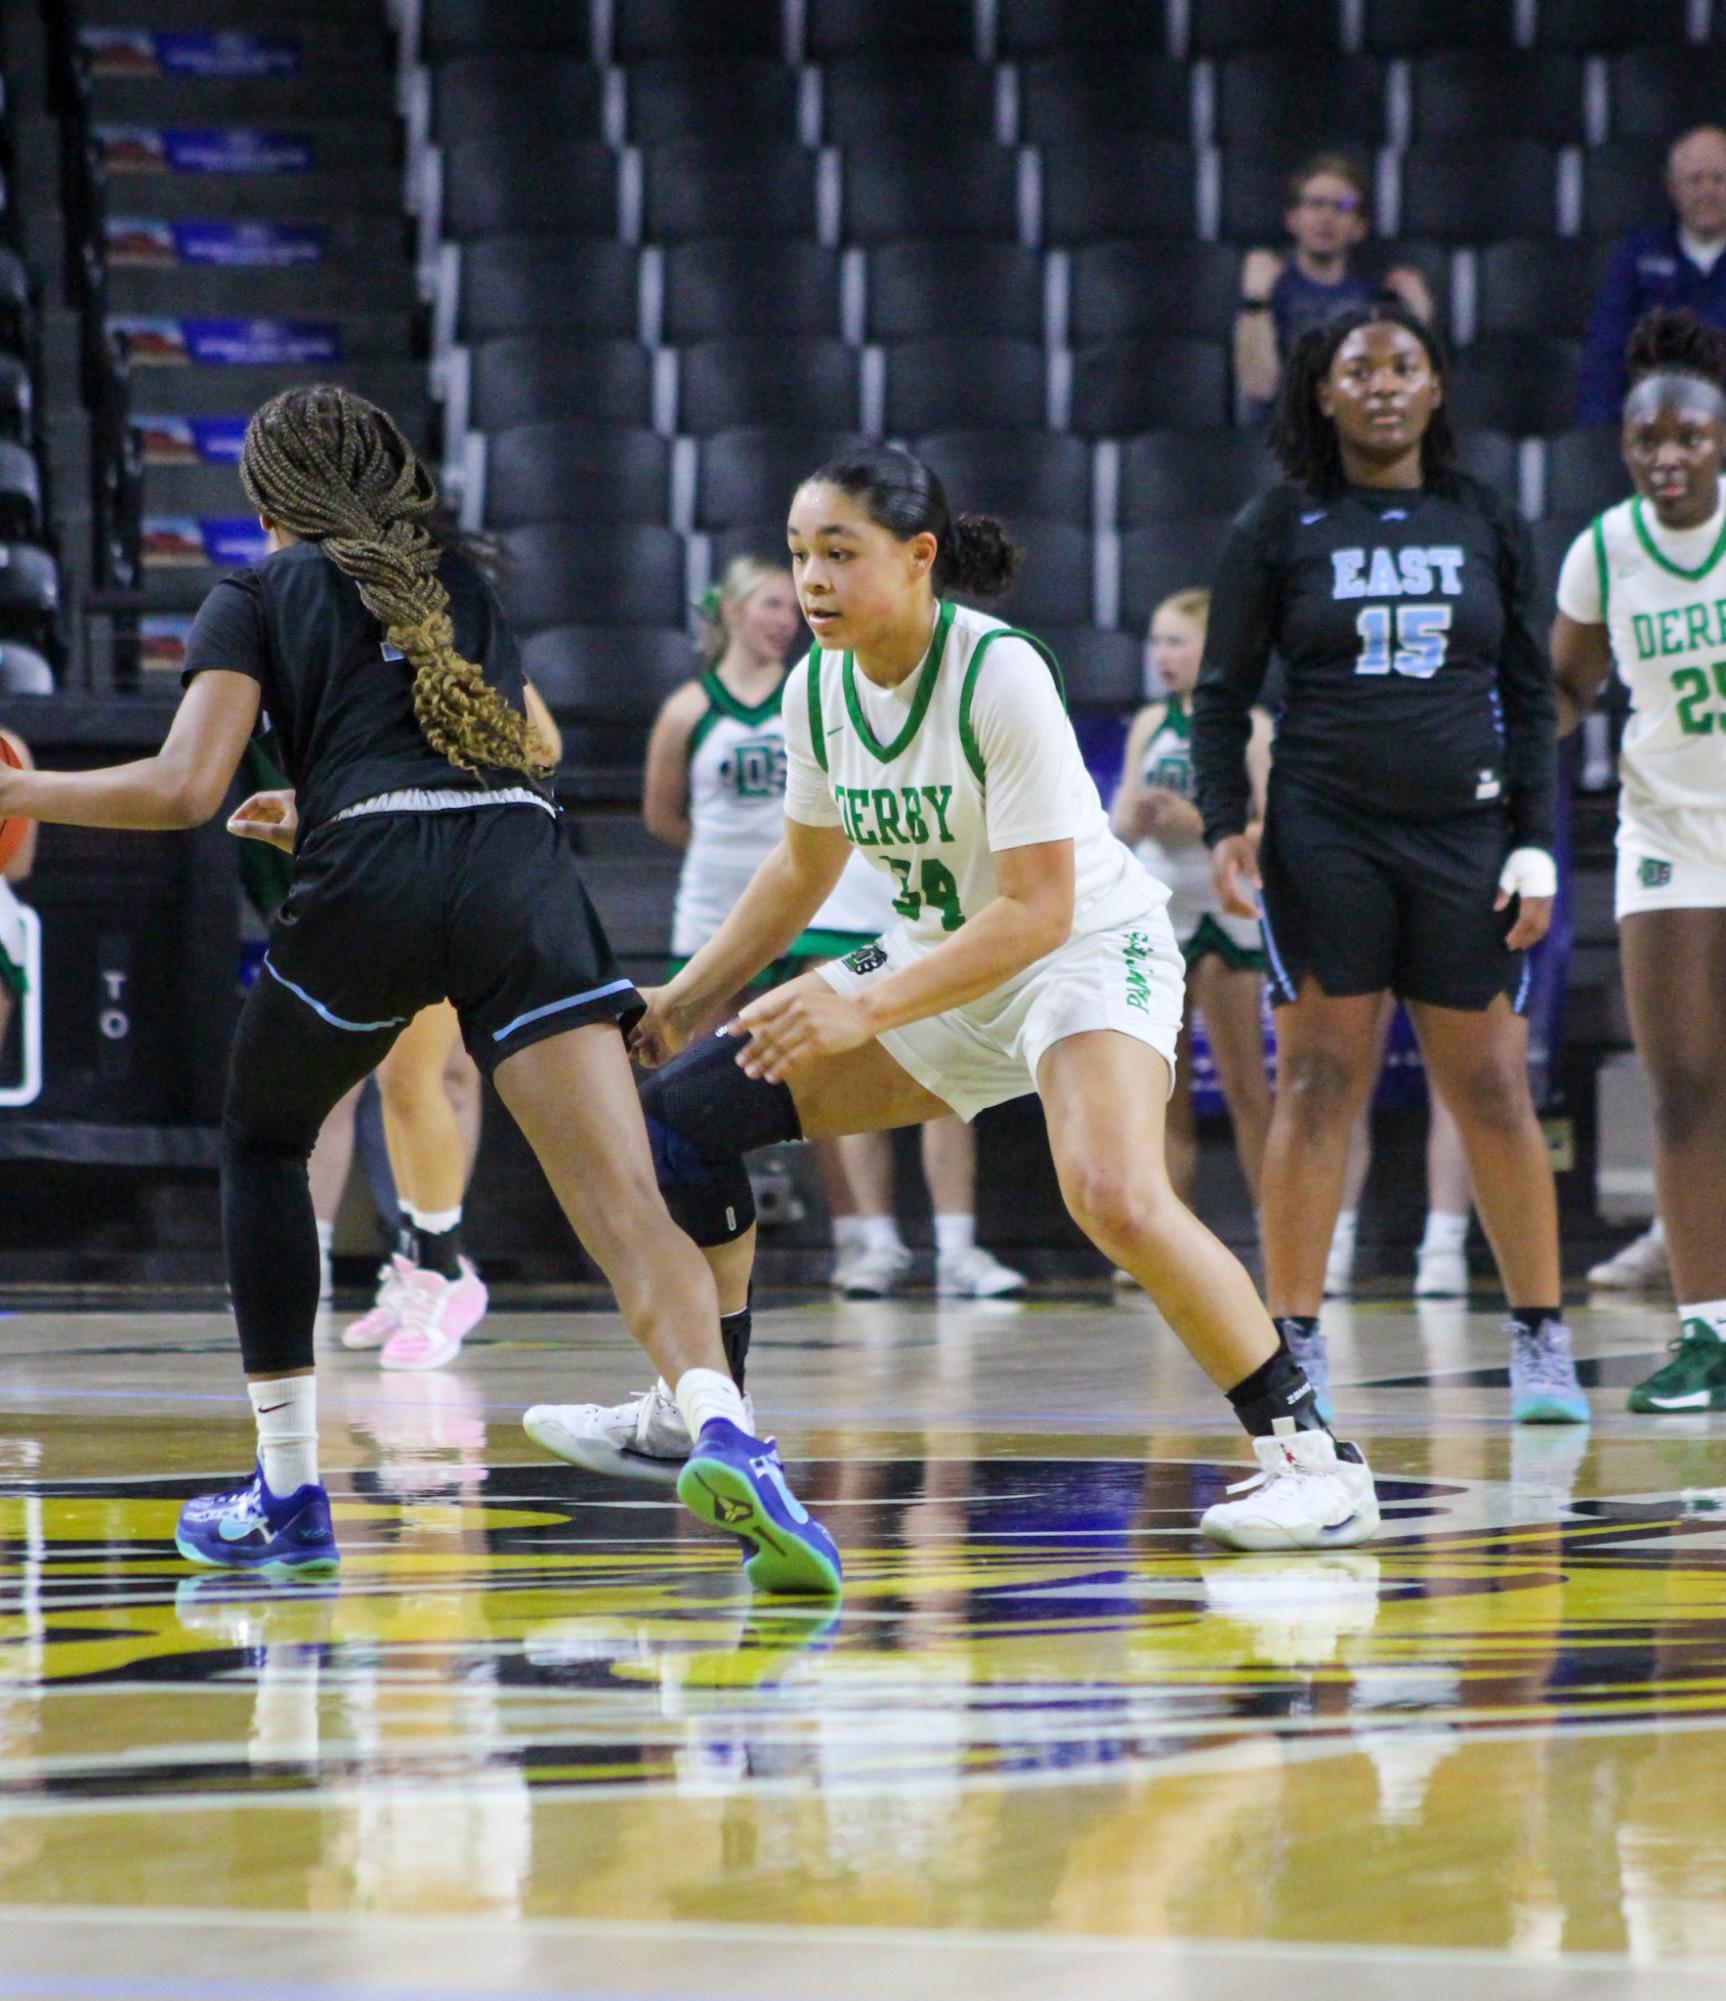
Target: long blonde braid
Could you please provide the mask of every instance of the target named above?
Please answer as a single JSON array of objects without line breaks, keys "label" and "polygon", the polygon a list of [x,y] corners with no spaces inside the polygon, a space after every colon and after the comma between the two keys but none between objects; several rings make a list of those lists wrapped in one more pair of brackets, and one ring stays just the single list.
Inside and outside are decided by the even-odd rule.
[{"label": "long blonde braid", "polygon": [[297,536],[318,543],[326,556],[357,585],[362,602],[413,667],[413,706],[419,729],[433,748],[461,769],[503,768],[543,777],[551,767],[537,752],[527,721],[455,648],[448,593],[436,575],[440,551],[425,525],[437,502],[434,482],[388,413],[342,387],[322,385],[286,390],[258,408],[246,429],[239,474],[252,506]]}]

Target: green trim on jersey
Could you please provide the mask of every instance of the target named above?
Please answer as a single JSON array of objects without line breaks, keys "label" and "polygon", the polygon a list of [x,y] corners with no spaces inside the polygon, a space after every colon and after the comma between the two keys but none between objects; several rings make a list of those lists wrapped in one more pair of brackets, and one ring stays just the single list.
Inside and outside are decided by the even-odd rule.
[{"label": "green trim on jersey", "polygon": [[1610,591],[1609,570],[1604,537],[1604,515],[1595,517],[1591,524],[1591,532],[1596,563],[1601,606],[1600,624],[1607,623]]},{"label": "green trim on jersey", "polygon": [[1211,914],[1205,913],[1192,935],[1180,947],[1185,965],[1189,970],[1207,956],[1216,955],[1229,970],[1266,973],[1270,967],[1265,949],[1241,946],[1222,928]]},{"label": "green trim on jersey", "polygon": [[806,692],[808,719],[813,753],[824,775],[829,773],[829,764],[821,699],[820,679],[823,655],[818,645],[811,649],[806,662]]},{"label": "green trim on jersey", "polygon": [[875,737],[856,695],[854,654],[845,652],[841,669],[843,690],[849,717],[860,742],[879,763],[890,763],[904,753],[913,741],[931,702],[954,617],[954,606],[942,600],[927,654],[918,672],[920,676],[907,719],[892,744],[883,747]]},{"label": "green trim on jersey", "polygon": [[692,759],[718,720],[729,719],[752,729],[781,713],[784,688],[783,680],[759,703],[753,706],[745,705],[726,688],[716,670],[710,669],[698,678],[698,684],[708,699],[709,707],[693,728],[688,742],[687,755]]},{"label": "green trim on jersey", "polygon": [[1040,640],[1022,629],[1003,627],[990,630],[980,636],[971,654],[960,696],[958,716],[961,745],[968,764],[980,786],[986,785],[985,762],[971,722],[971,709],[978,675],[989,646],[998,639],[1015,638],[1025,641],[1038,653],[1051,672],[1064,710],[1067,702],[1063,676],[1053,652]]},{"label": "green trim on jersey", "polygon": [[859,947],[874,942],[875,934],[815,928],[809,928],[800,933],[783,956],[792,960],[811,959],[828,960],[842,958]]},{"label": "green trim on jersey", "polygon": [[12,959],[4,946],[0,944],[0,991],[9,992],[16,1000],[23,1001],[28,991],[28,979],[24,968]]},{"label": "green trim on jersey", "polygon": [[1645,552],[1659,567],[1687,582],[1698,582],[1708,575],[1726,552],[1726,520],[1722,524],[1721,531],[1710,553],[1701,565],[1694,569],[1687,569],[1673,562],[1655,544],[1647,527],[1641,496],[1636,494],[1630,502],[1631,517],[1636,534]]}]

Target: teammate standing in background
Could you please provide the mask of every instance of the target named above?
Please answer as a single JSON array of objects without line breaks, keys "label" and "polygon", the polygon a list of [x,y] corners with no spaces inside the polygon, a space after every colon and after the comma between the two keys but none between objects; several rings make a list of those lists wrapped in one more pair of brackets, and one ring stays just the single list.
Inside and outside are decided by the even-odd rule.
[{"label": "teammate standing in background", "polygon": [[[1288,478],[1242,511],[1221,560],[1193,722],[1199,797],[1223,905],[1245,917],[1259,900],[1278,1016],[1279,1080],[1265,1162],[1262,1217],[1270,1304],[1291,1349],[1321,1382],[1327,1369],[1319,1322],[1326,1258],[1340,1204],[1350,1131],[1375,1077],[1383,993],[1409,1006],[1432,1083],[1450,1104],[1462,1134],[1477,1202],[1511,1303],[1512,1415],[1523,1422],[1587,1420],[1563,1321],[1555,1185],[1526,1073],[1525,952],[1546,930],[1556,887],[1552,828],[1556,779],[1554,702],[1545,653],[1535,632],[1529,531],[1509,503],[1455,467],[1438,345],[1418,318],[1397,304],[1359,309],[1304,337],[1291,358],[1271,438]],[[1254,703],[1274,650],[1288,667],[1261,847],[1248,833],[1252,794],[1245,759]]]},{"label": "teammate standing in background", "polygon": [[[1167,694],[1141,710],[1130,728],[1110,820],[1116,833],[1131,844],[1151,875],[1170,889],[1168,912],[1186,967],[1186,1019],[1201,1013],[1222,1094],[1231,1118],[1237,1157],[1255,1212],[1271,1111],[1262,1019],[1264,960],[1258,922],[1223,910],[1216,897],[1194,789],[1191,743],[1191,697],[1198,677],[1210,607],[1209,591],[1189,588],[1167,597],[1153,613],[1149,637],[1150,663]],[[1190,1202],[1197,1165],[1190,1069],[1183,1050],[1169,1104],[1167,1141],[1171,1182],[1181,1199]],[[1253,708],[1247,753],[1255,821],[1262,816],[1271,755],[1271,717],[1263,708]]]},{"label": "teammate standing in background", "polygon": [[1552,651],[1563,729],[1576,728],[1613,667],[1630,690],[1631,709],[1621,749],[1616,904],[1630,1025],[1653,1099],[1655,1179],[1677,1296],[1679,1329],[1670,1360],[1629,1392],[1630,1409],[1648,1412],[1726,1409],[1726,499],[1720,479],[1726,455],[1726,336],[1684,311],[1657,311],[1637,323],[1625,351],[1631,385],[1622,417],[1623,452],[1635,495],[1599,516],[1570,549],[1561,570]]},{"label": "teammate standing in background", "polygon": [[79,773],[0,773],[0,813],[92,826],[170,828],[201,824],[219,808],[262,714],[274,723],[301,820],[292,884],[235,1034],[222,1128],[224,1254],[260,1446],[257,1472],[240,1489],[188,1502],[176,1538],[188,1559],[228,1567],[328,1570],[339,1560],[318,1458],[313,1345],[319,1258],[305,1163],[324,1117],[423,1007],[453,1001],[468,1045],[524,1131],[571,1223],[612,1284],[626,1320],[670,1382],[696,1444],[679,1490],[701,1519],[723,1523],[753,1547],[748,1574],[766,1587],[830,1591],[838,1585],[837,1551],[789,1494],[771,1445],[748,1436],[741,1396],[725,1367],[712,1275],[665,1211],[619,1027],[639,1010],[587,898],[571,845],[540,780],[544,765],[525,718],[516,645],[481,575],[431,539],[435,484],[388,415],[343,388],[283,391],[252,416],[241,453],[240,476],[271,545],[264,560],[217,583],[193,623],[182,702],[161,752],[128,765]]},{"label": "teammate standing in background", "polygon": [[[1057,668],[1040,643],[942,595],[1000,596],[1019,558],[998,521],[950,514],[939,480],[908,453],[870,448],[833,460],[797,489],[788,523],[794,575],[816,646],[790,677],[785,701],[788,771],[784,836],[719,931],[677,978],[653,995],[632,1047],[655,1071],[642,1090],[660,1174],[675,1215],[709,1254],[726,1311],[746,1302],[755,1245],[745,1154],[788,1139],[892,1128],[1039,1093],[1064,1201],[1093,1243],[1136,1276],[1241,1418],[1262,1467],[1255,1493],[1206,1511],[1205,1532],[1236,1547],[1316,1547],[1365,1541],[1379,1520],[1370,1474],[1355,1447],[1337,1444],[1316,1413],[1312,1388],[1272,1326],[1242,1266],[1173,1194],[1163,1159],[1163,1118],[1179,1030],[1183,966],[1163,909],[1167,894],[1112,834],[1065,712]],[[693,1038],[717,1005],[781,955],[829,894],[855,848],[892,876],[898,920],[881,941],[753,1001],[726,1031]],[[556,1451],[559,1406],[529,1412],[529,1432]]]}]

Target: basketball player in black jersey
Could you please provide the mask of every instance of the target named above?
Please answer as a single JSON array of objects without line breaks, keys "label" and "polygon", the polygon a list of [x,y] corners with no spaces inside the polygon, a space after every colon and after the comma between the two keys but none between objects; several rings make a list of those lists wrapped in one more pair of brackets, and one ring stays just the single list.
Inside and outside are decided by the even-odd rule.
[{"label": "basketball player in black jersey", "polygon": [[381,1061],[408,1020],[435,1001],[453,1001],[467,1047],[523,1129],[570,1221],[613,1285],[625,1319],[673,1387],[697,1446],[678,1487],[693,1509],[751,1543],[750,1579],[770,1589],[833,1591],[840,1572],[832,1541],[789,1494],[773,1447],[747,1435],[741,1398],[725,1363],[714,1283],[699,1252],[672,1222],[661,1197],[620,1027],[642,1012],[589,903],[527,722],[518,649],[483,578],[430,535],[434,484],[388,415],[342,388],[285,391],[254,414],[244,440],[240,475],[271,542],[267,558],[217,585],[198,614],[188,646],[184,698],[161,753],[132,765],[79,773],[8,773],[0,816],[145,830],[202,824],[222,804],[253,733],[267,717],[298,800],[293,877],[235,1036],[223,1123],[222,1188],[226,1263],[259,1439],[258,1471],[242,1488],[186,1504],[177,1543],[191,1561],[269,1571],[328,1571],[338,1560],[327,1497],[318,1476],[313,1339],[320,1269],[306,1160],[331,1106]]},{"label": "basketball player in black jersey", "polygon": [[[1536,619],[1530,537],[1510,503],[1455,467],[1440,352],[1431,333],[1400,305],[1353,310],[1303,338],[1291,358],[1271,436],[1288,478],[1243,510],[1222,557],[1193,719],[1196,784],[1223,904],[1261,917],[1278,1017],[1279,1081],[1261,1191],[1270,1309],[1311,1376],[1326,1373],[1318,1315],[1352,1123],[1374,1080],[1379,997],[1388,989],[1409,1006],[1431,1080],[1460,1125],[1478,1206],[1512,1306],[1512,1412],[1519,1421],[1582,1422],[1588,1417],[1563,1324],[1554,1181],[1526,1077],[1526,950],[1546,932],[1554,893],[1555,704]],[[1248,719],[1273,651],[1286,661],[1289,688],[1278,726],[1261,852],[1248,836]]]}]

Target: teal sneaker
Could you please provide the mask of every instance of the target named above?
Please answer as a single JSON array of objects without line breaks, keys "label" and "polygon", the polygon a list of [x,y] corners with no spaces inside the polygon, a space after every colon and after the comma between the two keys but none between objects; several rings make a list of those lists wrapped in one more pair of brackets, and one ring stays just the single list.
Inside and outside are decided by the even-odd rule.
[{"label": "teal sneaker", "polygon": [[268,1488],[260,1464],[250,1482],[240,1489],[192,1499],[182,1507],[176,1529],[176,1546],[181,1557],[202,1565],[279,1574],[318,1575],[336,1571],[340,1556],[333,1531],[327,1493],[321,1484],[305,1484],[291,1495],[277,1496]]},{"label": "teal sneaker", "polygon": [[1509,1324],[1512,1337],[1510,1380],[1513,1421],[1517,1423],[1587,1424],[1590,1420],[1589,1406],[1578,1379],[1572,1354],[1570,1330],[1560,1322],[1545,1321],[1536,1332],[1514,1322]]},{"label": "teal sneaker", "polygon": [[1726,1344],[1706,1321],[1692,1318],[1681,1323],[1680,1335],[1667,1347],[1671,1358],[1629,1391],[1627,1402],[1632,1413],[1676,1413],[1726,1409]]},{"label": "teal sneaker", "polygon": [[791,1595],[833,1597],[841,1590],[842,1568],[839,1553],[831,1537],[790,1492],[774,1442],[752,1437],[722,1418],[706,1422],[676,1483],[680,1500],[703,1521],[742,1539],[749,1552],[744,1568],[750,1583],[764,1591]]}]

